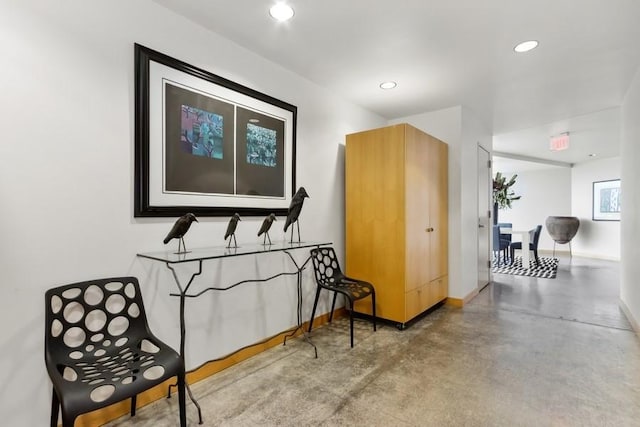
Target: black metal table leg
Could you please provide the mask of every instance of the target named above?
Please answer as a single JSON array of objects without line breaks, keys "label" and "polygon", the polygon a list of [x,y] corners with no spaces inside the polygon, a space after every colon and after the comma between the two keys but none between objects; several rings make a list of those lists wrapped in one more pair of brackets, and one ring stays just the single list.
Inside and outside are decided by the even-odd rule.
[{"label": "black metal table leg", "polygon": [[[175,271],[169,263],[166,264],[171,271],[177,286],[180,292],[179,297],[180,295],[180,351],[179,353],[186,370],[185,351],[185,340],[186,336],[185,315],[185,299],[186,293],[193,281],[195,277],[202,273],[202,260],[199,260],[199,268],[197,272],[192,275],[186,287],[182,287]],[[191,400],[197,408],[199,420],[199,424],[203,424],[202,412],[199,404],[192,394],[189,384],[185,381],[185,387]],[[171,386],[172,388],[176,385],[170,385],[168,394],[170,395]]]},{"label": "black metal table leg", "polygon": [[302,328],[302,272],[311,258],[310,255],[300,267],[290,252],[284,251],[290,258],[297,270],[296,276],[297,280],[297,327],[289,334],[284,337],[283,345],[286,345],[287,338],[293,337],[297,331],[302,329],[303,337],[307,343],[311,345],[314,349],[315,354],[315,358],[318,358],[317,349],[316,345],[312,342],[310,338],[308,333]]}]

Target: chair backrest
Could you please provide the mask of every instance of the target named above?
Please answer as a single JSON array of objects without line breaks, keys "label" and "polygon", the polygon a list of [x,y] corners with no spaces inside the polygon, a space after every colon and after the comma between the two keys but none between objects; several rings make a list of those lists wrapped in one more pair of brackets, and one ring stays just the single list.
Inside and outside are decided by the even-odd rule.
[{"label": "chair backrest", "polygon": [[[45,359],[53,381],[56,369],[59,376],[68,365],[79,365],[79,361],[98,362],[102,359],[108,359],[110,355],[117,354],[119,359],[126,361],[129,346],[138,345],[137,340],[151,336],[147,322],[139,285],[135,277],[123,277],[81,282],[50,289],[45,293]],[[81,381],[91,380],[94,375],[90,370],[86,372],[70,372]],[[95,373],[95,377],[99,377],[100,373]]]},{"label": "chair backrest", "polygon": [[534,249],[537,249],[540,236],[542,228],[542,225],[537,225],[534,231],[533,235],[532,244]]},{"label": "chair backrest", "polygon": [[[500,239],[504,240],[508,240],[510,243],[512,239],[512,234],[500,234]],[[512,223],[499,223],[497,224],[499,227],[506,228],[513,228],[513,227]]]},{"label": "chair backrest", "polygon": [[318,248],[315,248],[310,251],[312,263],[314,268],[315,279],[319,285],[330,285],[345,277],[341,270],[335,251],[332,247],[322,247]]},{"label": "chair backrest", "polygon": [[501,238],[500,231],[500,226],[498,225],[493,225],[493,235],[492,233],[493,239],[493,249],[494,251],[498,251],[500,247],[500,236]]}]

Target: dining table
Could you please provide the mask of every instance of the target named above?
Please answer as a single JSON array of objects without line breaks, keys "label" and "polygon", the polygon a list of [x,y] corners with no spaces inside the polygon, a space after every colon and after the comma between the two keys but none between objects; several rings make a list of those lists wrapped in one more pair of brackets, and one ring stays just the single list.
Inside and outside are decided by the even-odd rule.
[{"label": "dining table", "polygon": [[[531,240],[531,236],[535,230],[534,229],[528,230],[517,230],[512,228],[504,227],[500,227],[500,233],[503,234],[520,235],[522,244],[522,264],[523,268],[530,268],[530,260],[531,260],[529,247]],[[510,261],[513,263],[513,260]]]}]

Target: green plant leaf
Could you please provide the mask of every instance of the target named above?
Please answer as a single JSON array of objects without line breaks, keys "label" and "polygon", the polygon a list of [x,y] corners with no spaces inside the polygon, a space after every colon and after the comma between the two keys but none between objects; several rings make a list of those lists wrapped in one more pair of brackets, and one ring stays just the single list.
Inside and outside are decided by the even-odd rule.
[{"label": "green plant leaf", "polygon": [[514,174],[507,183],[506,178],[498,171],[493,181],[493,199],[500,209],[511,208],[512,201],[519,200],[522,196],[516,196],[513,190],[509,189],[516,183],[517,174]]}]

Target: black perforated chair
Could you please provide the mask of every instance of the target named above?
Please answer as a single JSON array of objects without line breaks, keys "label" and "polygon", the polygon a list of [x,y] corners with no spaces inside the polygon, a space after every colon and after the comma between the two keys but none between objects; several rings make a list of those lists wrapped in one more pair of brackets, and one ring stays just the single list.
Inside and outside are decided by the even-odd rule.
[{"label": "black perforated chair", "polygon": [[343,274],[340,268],[337,257],[333,248],[322,247],[311,250],[311,257],[313,265],[315,278],[317,285],[317,290],[309,324],[308,332],[311,332],[316,309],[321,290],[326,289],[334,292],[334,294],[329,321],[332,321],[336,300],[338,293],[344,295],[349,304],[350,322],[350,342],[352,347],[354,346],[353,317],[353,309],[355,301],[371,296],[372,302],[372,320],[374,332],[376,328],[375,290],[372,284],[365,281],[348,277]]},{"label": "black perforated chair", "polygon": [[51,426],[56,427],[61,408],[63,427],[73,427],[76,418],[80,415],[131,398],[131,416],[135,415],[136,395],[170,378],[177,377],[179,400],[180,426],[186,427],[185,398],[185,373],[184,362],[178,353],[155,337],[149,330],[138,281],[133,277],[122,277],[80,282],[47,290],[45,297],[45,360],[47,369],[53,385],[51,419]]}]

